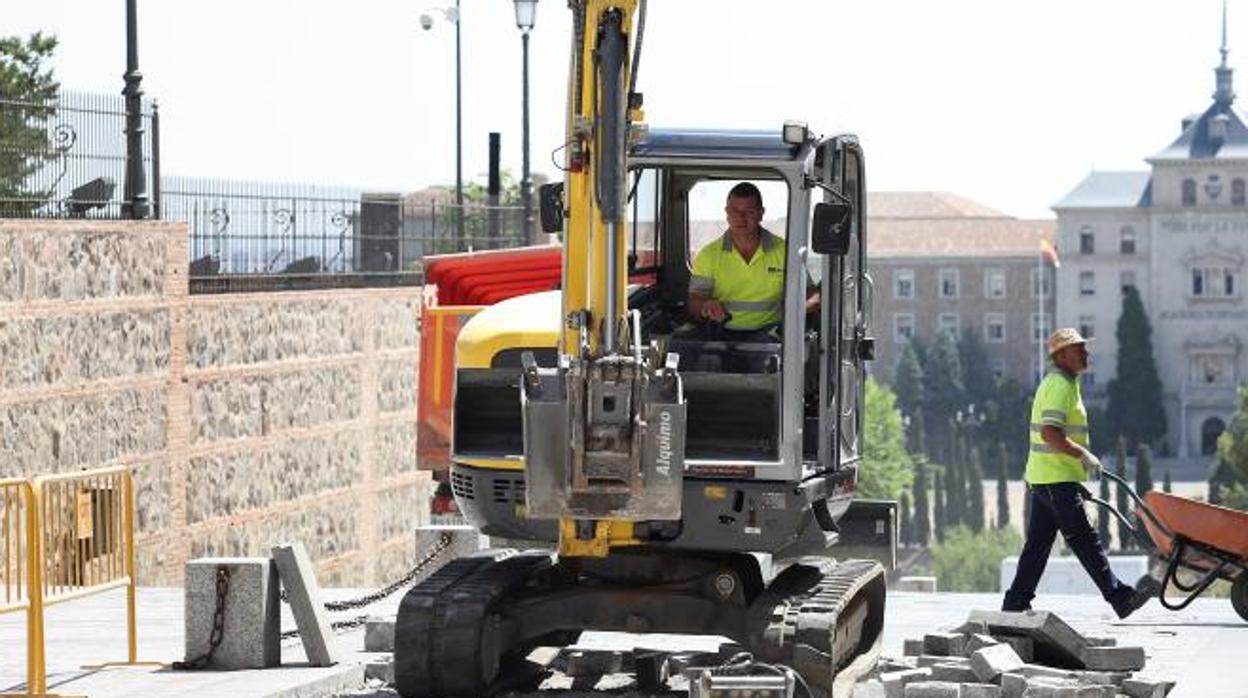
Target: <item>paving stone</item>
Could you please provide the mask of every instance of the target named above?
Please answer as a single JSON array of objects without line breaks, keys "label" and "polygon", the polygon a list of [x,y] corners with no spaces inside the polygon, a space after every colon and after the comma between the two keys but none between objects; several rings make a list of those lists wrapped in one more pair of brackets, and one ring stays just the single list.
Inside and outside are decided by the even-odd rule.
[{"label": "paving stone", "polygon": [[371,661],[365,665],[365,679],[380,681],[388,685],[394,685],[394,663],[392,658],[383,660]]},{"label": "paving stone", "polygon": [[968,657],[976,651],[985,647],[1003,643],[990,635],[980,633],[976,633],[968,635],[966,643],[965,652]]},{"label": "paving stone", "polygon": [[365,622],[364,650],[368,652],[394,652],[395,618],[387,618],[369,617]]},{"label": "paving stone", "polygon": [[975,651],[970,657],[971,667],[981,681],[990,682],[995,680],[1004,673],[1013,672],[1026,665],[1009,644],[996,644]]},{"label": "paving stone", "polygon": [[288,602],[298,630],[310,666],[332,666],[339,662],[341,653],[326,610],[324,606],[315,572],[305,547],[300,541],[275,545],[271,551],[282,586],[286,589]]},{"label": "paving stone", "polygon": [[1002,694],[1002,688],[994,684],[978,683],[971,682],[961,684],[960,698],[1001,698]]},{"label": "paving stone", "polygon": [[1055,614],[1048,612],[1029,611],[1020,613],[993,611],[972,611],[968,620],[986,622],[992,635],[1021,635],[1030,637],[1035,641],[1034,660],[1050,665],[1071,668],[1083,668],[1082,653],[1088,646],[1086,639]]},{"label": "paving stone", "polygon": [[908,669],[916,668],[916,664],[913,657],[908,657],[902,660],[898,660],[886,657],[878,660],[874,672],[875,674],[879,674],[898,671],[902,671]]},{"label": "paving stone", "polygon": [[1143,668],[1145,664],[1145,653],[1142,647],[1105,647],[1087,647],[1082,654],[1082,658],[1086,667],[1093,670],[1114,671],[1137,671]]},{"label": "paving stone", "polygon": [[1120,690],[1130,698],[1164,698],[1175,687],[1175,682],[1141,677],[1134,677],[1123,680]]},{"label": "paving stone", "polygon": [[1019,656],[1026,662],[1030,662],[1034,661],[1034,641],[1031,637],[1021,636],[994,635],[993,637],[1000,641],[1011,645]]},{"label": "paving stone", "polygon": [[935,655],[922,655],[914,659],[918,667],[931,667],[937,664],[954,664],[970,668],[970,659],[963,657],[958,657]]},{"label": "paving stone", "polygon": [[1013,673],[1005,673],[1000,678],[1001,694],[1003,698],[1020,698],[1028,686],[1027,678],[1021,674]]},{"label": "paving stone", "polygon": [[879,678],[885,689],[886,698],[905,698],[904,688],[908,683],[928,680],[931,676],[931,668],[921,667],[919,668],[881,674]]},{"label": "paving stone", "polygon": [[225,597],[223,637],[208,666],[215,669],[255,669],[276,666],[280,663],[280,615],[277,572],[273,561],[268,558],[201,558],[187,562],[185,572],[185,660],[195,659],[208,651],[217,599],[217,569],[222,566],[229,572],[228,589]]},{"label": "paving stone", "polygon": [[621,652],[615,651],[600,651],[574,650],[566,653],[565,657],[566,665],[563,669],[563,673],[573,677],[587,677],[618,673],[623,669],[623,656]]},{"label": "paving stone", "polygon": [[1098,637],[1084,636],[1090,646],[1097,647],[1112,647],[1117,645],[1117,639],[1110,637]]},{"label": "paving stone", "polygon": [[1082,685],[1117,685],[1128,675],[1124,673],[1114,672],[1079,670],[1070,670],[1034,664],[1026,664],[1016,672],[1030,678],[1049,678],[1073,681]]},{"label": "paving stone", "polygon": [[908,656],[918,656],[923,654],[924,644],[923,639],[907,639],[903,641],[903,655]]},{"label": "paving stone", "polygon": [[983,634],[990,633],[987,624],[981,621],[973,621],[969,620],[950,630],[950,632],[956,632],[964,635]]},{"label": "paving stone", "polygon": [[942,663],[931,666],[933,680],[937,681],[961,683],[968,682],[973,683],[979,680],[974,671],[970,668],[963,665],[951,663]]},{"label": "paving stone", "polygon": [[887,698],[884,686],[879,680],[870,680],[856,683],[852,692],[851,698]]},{"label": "paving stone", "polygon": [[961,691],[959,683],[943,681],[919,681],[906,684],[904,691],[904,698],[960,698]]},{"label": "paving stone", "polygon": [[966,638],[961,633],[951,632],[943,632],[939,633],[929,633],[924,636],[924,648],[925,654],[959,657],[963,655]]}]

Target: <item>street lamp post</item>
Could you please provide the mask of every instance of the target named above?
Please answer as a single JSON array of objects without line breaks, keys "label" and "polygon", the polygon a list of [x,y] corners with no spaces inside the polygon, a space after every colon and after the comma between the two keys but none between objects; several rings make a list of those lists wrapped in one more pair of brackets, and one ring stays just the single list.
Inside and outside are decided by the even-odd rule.
[{"label": "street lamp post", "polygon": [[[461,242],[465,241],[462,153],[462,75],[460,13],[460,0],[456,0],[454,7],[438,8],[430,8],[443,14],[444,19],[455,25],[456,102],[456,229],[457,239]],[[419,17],[421,26],[425,31],[433,27],[433,16],[426,12]]]},{"label": "street lamp post", "polygon": [[137,219],[148,218],[149,208],[142,149],[143,132],[141,108],[142,104],[141,74],[138,67],[137,26],[137,15],[136,0],[126,0],[127,69],[124,75],[125,86],[122,92],[125,98],[126,126],[126,168],[123,207],[128,218]]},{"label": "street lamp post", "polygon": [[523,239],[526,244],[533,244],[534,227],[533,220],[532,185],[530,167],[529,70],[529,35],[535,24],[537,0],[514,0],[514,4],[516,23],[522,34],[522,177],[520,185],[523,208]]}]

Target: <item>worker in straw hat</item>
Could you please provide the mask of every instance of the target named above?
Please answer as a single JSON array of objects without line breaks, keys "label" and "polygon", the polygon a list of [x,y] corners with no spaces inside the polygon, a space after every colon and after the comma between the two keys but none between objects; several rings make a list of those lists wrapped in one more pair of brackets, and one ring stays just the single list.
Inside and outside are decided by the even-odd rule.
[{"label": "worker in straw hat", "polygon": [[1032,405],[1030,424],[1030,450],[1025,472],[1027,495],[1030,499],[1030,515],[1026,525],[1026,540],[1012,585],[1005,593],[1003,611],[1028,611],[1058,531],[1120,619],[1126,617],[1145,604],[1151,596],[1151,589],[1137,589],[1120,581],[1111,570],[1103,545],[1088,518],[1084,503],[1090,495],[1081,483],[1086,478],[1098,476],[1102,467],[1098,458],[1090,451],[1087,413],[1082,400],[1078,375],[1088,369],[1087,341],[1074,328],[1061,328],[1047,339],[1047,348],[1053,367],[1038,386]]}]

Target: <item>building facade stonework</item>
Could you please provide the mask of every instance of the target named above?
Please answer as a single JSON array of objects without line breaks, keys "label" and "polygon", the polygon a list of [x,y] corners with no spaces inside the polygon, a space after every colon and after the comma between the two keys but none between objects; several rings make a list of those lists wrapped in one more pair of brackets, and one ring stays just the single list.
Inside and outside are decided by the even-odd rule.
[{"label": "building facade stonework", "polygon": [[1091,399],[1104,398],[1104,385],[1117,373],[1115,328],[1121,311],[1124,287],[1136,286],[1153,328],[1152,342],[1162,382],[1168,432],[1156,445],[1183,459],[1206,459],[1216,452],[1216,440],[1236,408],[1236,385],[1248,379],[1248,360],[1243,347],[1248,338],[1248,307],[1243,290],[1245,261],[1248,256],[1248,129],[1233,108],[1234,94],[1224,46],[1212,104],[1201,113],[1182,119],[1180,135],[1173,143],[1146,160],[1151,169],[1139,172],[1093,172],[1055,206],[1062,262],[1057,279],[1057,317],[1059,324],[1082,327],[1096,338],[1090,350],[1099,385],[1088,392]]}]

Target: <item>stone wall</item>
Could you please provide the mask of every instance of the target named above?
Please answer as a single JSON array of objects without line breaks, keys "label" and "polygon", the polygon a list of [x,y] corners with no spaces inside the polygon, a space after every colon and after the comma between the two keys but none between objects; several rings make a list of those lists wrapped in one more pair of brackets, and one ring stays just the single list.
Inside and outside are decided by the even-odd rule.
[{"label": "stone wall", "polygon": [[33,475],[117,464],[135,467],[138,500],[139,576],[142,584],[179,584],[185,560],[196,556],[265,554],[272,543],[302,539],[317,563],[323,584],[369,585],[402,570],[414,555],[410,532],[428,510],[429,474],[417,471],[415,452],[419,289],[345,290],[187,297],[186,227],[178,223],[0,221],[0,477]]}]

